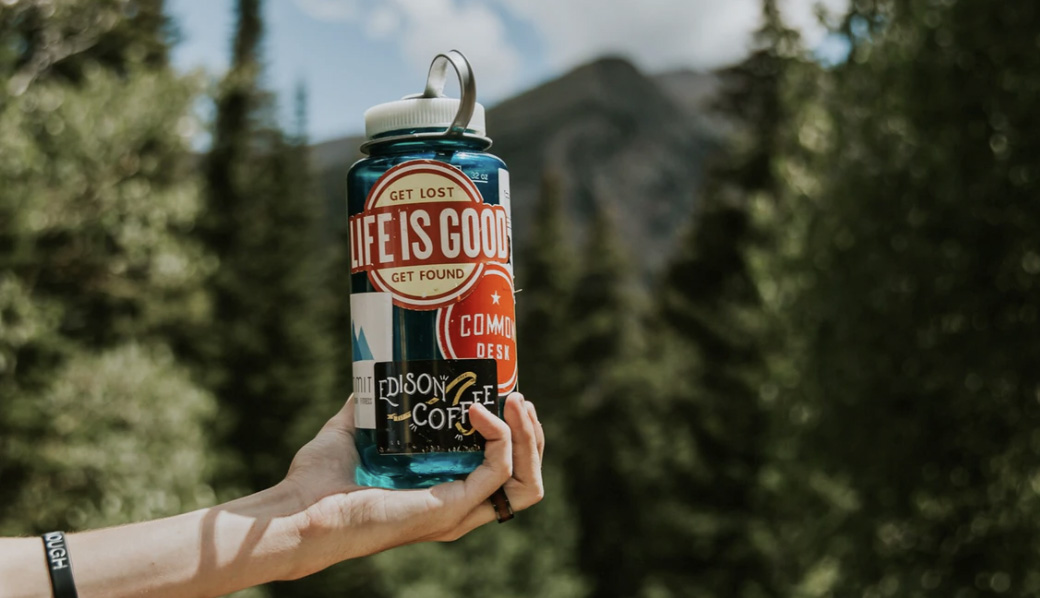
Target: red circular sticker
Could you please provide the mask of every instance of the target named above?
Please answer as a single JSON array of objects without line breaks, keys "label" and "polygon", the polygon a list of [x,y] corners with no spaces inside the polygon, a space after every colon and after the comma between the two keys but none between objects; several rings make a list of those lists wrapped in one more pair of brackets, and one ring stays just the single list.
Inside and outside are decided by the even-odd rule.
[{"label": "red circular sticker", "polygon": [[391,168],[378,179],[368,194],[363,211],[350,217],[351,255],[351,274],[366,272],[376,290],[390,293],[396,306],[416,310],[431,310],[447,306],[466,296],[482,276],[485,264],[508,263],[510,255],[508,213],[503,206],[484,203],[482,195],[473,182],[457,167],[431,160],[412,160]]},{"label": "red circular sticker", "polygon": [[461,301],[439,310],[437,316],[437,334],[439,347],[444,357],[452,359],[487,358],[496,359],[499,394],[506,394],[516,387],[517,375],[515,305],[512,276],[506,268],[497,264],[487,264],[482,277],[469,295]]}]

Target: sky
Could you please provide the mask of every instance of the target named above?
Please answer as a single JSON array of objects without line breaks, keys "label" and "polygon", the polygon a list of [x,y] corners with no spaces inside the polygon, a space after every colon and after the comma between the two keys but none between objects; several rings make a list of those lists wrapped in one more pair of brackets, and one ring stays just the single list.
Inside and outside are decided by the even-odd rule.
[{"label": "sky", "polygon": [[[265,86],[278,94],[281,109],[288,123],[294,91],[301,84],[307,91],[308,132],[312,140],[320,141],[363,131],[363,111],[373,105],[422,91],[432,57],[452,49],[462,50],[472,64],[478,88],[478,100],[487,107],[603,55],[624,56],[648,74],[678,69],[706,70],[738,61],[744,56],[760,17],[760,0],[267,0],[264,4],[266,31],[264,46]],[[182,41],[174,49],[174,64],[183,70],[202,69],[216,77],[228,68],[235,0],[166,0]],[[836,18],[847,5],[847,0],[779,0],[786,21],[800,30],[808,47],[826,50],[831,39],[817,17],[819,7]],[[494,136],[493,123],[489,123],[489,136]]]}]

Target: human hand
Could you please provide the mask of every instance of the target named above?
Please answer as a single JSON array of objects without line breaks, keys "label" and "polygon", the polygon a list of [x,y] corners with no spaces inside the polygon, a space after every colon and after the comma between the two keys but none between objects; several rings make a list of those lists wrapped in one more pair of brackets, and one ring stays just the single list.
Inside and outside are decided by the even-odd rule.
[{"label": "human hand", "polygon": [[352,396],[338,414],[328,421],[315,438],[298,452],[283,483],[298,497],[304,509],[295,517],[300,540],[293,577],[302,577],[345,559],[371,554],[396,546],[423,541],[451,541],[496,518],[495,511],[488,499],[498,488],[503,487],[514,511],[521,511],[538,502],[543,496],[541,465],[544,448],[544,434],[534,406],[518,393],[512,393],[505,401],[504,421],[477,403],[470,408],[469,417],[475,427],[486,439],[484,462],[464,479],[418,490],[390,490],[358,486],[354,479],[359,460],[354,437],[354,400]]},{"label": "human hand", "polygon": [[[541,462],[545,439],[534,407],[515,392],[505,400],[505,422],[478,404],[470,407],[469,419],[486,440],[485,461],[465,479],[420,490],[388,490],[358,486],[354,481],[359,459],[354,440],[354,403],[352,399],[326,424],[314,439],[299,451],[285,479],[274,487],[216,506],[164,518],[67,535],[68,549],[77,565],[76,583],[81,595],[120,598],[145,595],[163,598],[181,596],[219,596],[270,581],[303,577],[345,559],[366,555],[404,544],[429,540],[450,541],[496,518],[488,497],[503,487],[515,512],[523,510],[542,499]],[[48,575],[39,538],[0,538],[0,597],[44,595]],[[148,550],[140,549],[145,538]]]}]

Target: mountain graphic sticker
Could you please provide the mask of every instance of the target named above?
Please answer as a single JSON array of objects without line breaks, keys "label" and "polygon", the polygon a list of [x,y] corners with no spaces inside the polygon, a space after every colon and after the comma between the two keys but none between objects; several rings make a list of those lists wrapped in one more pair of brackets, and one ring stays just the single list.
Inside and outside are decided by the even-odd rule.
[{"label": "mountain graphic sticker", "polygon": [[352,322],[352,355],[354,361],[369,360],[375,360],[374,356],[369,346],[364,329],[361,329],[359,337],[357,328]]},{"label": "mountain graphic sticker", "polygon": [[356,425],[362,429],[375,429],[376,425],[374,363],[391,361],[393,357],[393,327],[392,316],[393,310],[392,297],[389,293],[369,292],[355,292],[350,295],[351,325],[351,341],[353,388],[356,400]]}]

